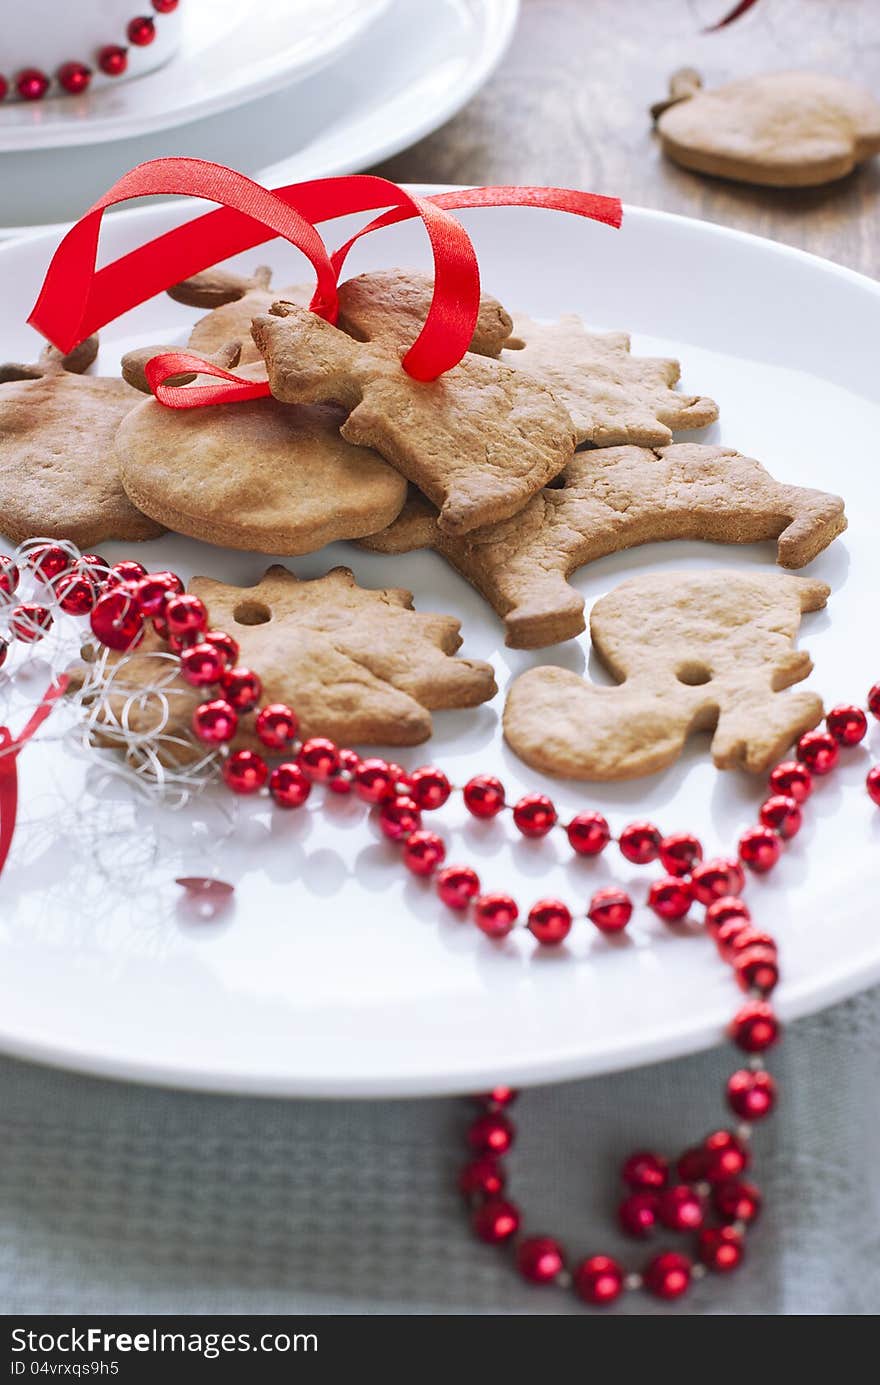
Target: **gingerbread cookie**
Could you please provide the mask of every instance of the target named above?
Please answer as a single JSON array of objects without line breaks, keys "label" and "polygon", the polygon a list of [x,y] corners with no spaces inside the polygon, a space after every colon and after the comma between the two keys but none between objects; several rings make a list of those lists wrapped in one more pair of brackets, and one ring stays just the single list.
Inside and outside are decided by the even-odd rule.
[{"label": "gingerbread cookie", "polygon": [[[339,566],[318,579],[303,582],[283,566],[274,565],[254,587],[240,588],[204,577],[194,578],[188,589],[205,601],[214,628],[226,630],[240,645],[239,663],[258,671],[263,683],[262,703],[283,702],[295,708],[303,737],[325,734],[341,744],[412,745],[428,740],[432,732],[431,710],[474,707],[496,695],[492,665],[453,656],[461,645],[460,622],[449,616],[415,612],[411,593],[400,589],[370,590],[358,587],[351,570]],[[177,678],[169,697],[170,717],[165,733],[185,743],[161,748],[164,762],[184,763],[205,753],[190,737],[191,712],[206,695]],[[118,716],[128,690],[155,681],[155,661],[148,654],[157,644],[151,640],[128,660],[124,679],[112,690],[110,710]],[[146,733],[164,719],[164,709],[155,698],[129,708],[129,721],[135,730]],[[246,719],[233,745],[261,749]]]},{"label": "gingerbread cookie", "polygon": [[275,290],[270,289],[272,272],[268,266],[258,266],[251,276],[243,276],[222,267],[215,267],[172,286],[167,292],[176,302],[210,310],[193,325],[187,344],[188,349],[208,357],[234,340],[241,343],[240,365],[260,364],[262,358],[251,337],[251,324],[255,316],[269,311],[273,302],[280,298],[308,307],[313,292],[306,285],[294,285]]},{"label": "gingerbread cookie", "polygon": [[537,648],[572,638],[583,630],[583,597],[568,581],[575,569],[611,553],[649,542],[672,539],[740,543],[778,539],[777,556],[782,567],[803,567],[847,527],[843,502],[838,496],[776,482],[756,460],[716,445],[676,444],[661,450],[621,447],[577,453],[559,479],[560,484],[543,490],[515,517],[457,539],[441,532],[436,522],[436,512],[425,499],[412,491],[401,514],[388,529],[361,541],[361,546],[377,552],[396,553],[432,546],[481,592],[505,622],[506,644],[516,648]]},{"label": "gingerbread cookie", "polygon": [[824,713],[820,697],[807,691],[781,692],[808,675],[813,665],[807,653],[794,647],[802,612],[822,609],[830,592],[823,582],[781,575],[752,575],[732,570],[643,575],[625,582],[594,605],[589,626],[596,653],[621,686],[612,688],[592,684],[561,667],[536,667],[519,676],[510,687],[504,714],[504,737],[525,763],[545,773],[581,780],[624,780],[654,773],[675,762],[690,732],[711,729],[713,762],[719,769],[742,768],[758,774],[769,769],[801,734],[816,725]]},{"label": "gingerbread cookie", "polygon": [[[393,269],[366,273],[345,282],[338,290],[338,326],[360,341],[392,341],[400,350],[416,338],[428,315],[433,293],[433,281],[430,276],[412,269]],[[513,321],[499,301],[490,295],[481,294],[477,321],[469,349],[472,353],[497,358],[511,336]]]},{"label": "gingerbread cookie", "polygon": [[520,349],[506,351],[501,359],[508,365],[525,371],[543,383],[570,412],[578,443],[589,442],[601,448],[629,443],[654,447],[672,442],[672,430],[689,430],[706,426],[718,419],[718,407],[712,399],[679,393],[673,387],[680,378],[680,364],[672,359],[631,356],[630,339],[626,333],[592,333],[586,330],[579,316],[570,314],[553,323],[539,323],[521,315],[514,319],[512,340]]},{"label": "gingerbread cookie", "polygon": [[843,79],[818,73],[788,72],[749,77],[709,91],[692,88],[694,94],[683,93],[658,116],[657,127],[664,153],[680,165],[698,172],[761,185],[784,187],[814,186],[842,178],[863,161],[880,152],[880,105],[868,92]]},{"label": "gingerbread cookie", "polygon": [[112,441],[119,423],[138,401],[138,394],[122,379],[82,374],[97,356],[97,338],[92,337],[66,356],[47,346],[36,365],[0,365],[0,530],[13,544],[37,536],[69,539],[85,550],[108,540],[138,541],[161,534],[162,527],[136,509],[127,497],[119,479]]},{"label": "gingerbread cookie", "polygon": [[[401,341],[396,328],[386,329],[392,315],[384,315],[381,337],[360,341],[294,304],[277,303],[271,315],[258,316],[253,323],[253,336],[266,361],[272,393],[284,403],[338,403],[349,412],[341,433],[350,442],[373,448],[441,508],[438,523],[447,532],[460,534],[516,513],[535,492],[560,472],[574,453],[574,433],[566,410],[543,385],[493,359],[469,352],[455,368],[429,384],[413,380],[401,368]],[[339,293],[350,327],[354,326],[350,299]]]},{"label": "gingerbread cookie", "polygon": [[[179,533],[233,548],[288,555],[312,552],[333,541],[360,537],[383,527],[397,517],[406,497],[406,481],[372,450],[347,443],[338,431],[345,415],[331,406],[286,405],[271,397],[183,411],[165,408],[152,398],[137,405],[121,424],[114,439],[122,484],[133,503],[163,525]],[[125,378],[144,389],[143,366],[154,352],[142,350],[123,359]],[[215,352],[213,359],[226,366],[235,365],[236,351]],[[248,366],[241,373],[254,376],[260,367]]]}]

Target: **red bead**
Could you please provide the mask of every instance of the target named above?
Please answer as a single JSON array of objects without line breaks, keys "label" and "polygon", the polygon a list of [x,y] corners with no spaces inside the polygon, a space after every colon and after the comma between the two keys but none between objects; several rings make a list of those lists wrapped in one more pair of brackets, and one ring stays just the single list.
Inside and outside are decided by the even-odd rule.
[{"label": "red bead", "polygon": [[5,78],[0,74],[0,102],[6,97],[8,90],[8,84]]},{"label": "red bead", "polygon": [[880,682],[871,687],[869,691],[867,700],[869,710],[874,717],[880,718]]},{"label": "red bead", "polygon": [[141,606],[145,614],[151,618],[163,614],[166,602],[172,596],[182,593],[183,585],[180,578],[174,574],[166,571],[148,573],[141,579],[140,592]]},{"label": "red bead", "polygon": [[130,648],[142,634],[144,619],[135,592],[126,584],[120,584],[102,595],[95,604],[90,616],[91,629],[98,640],[111,649],[121,652]]},{"label": "red bead", "polygon": [[615,1301],[624,1290],[624,1270],[613,1258],[602,1255],[595,1255],[584,1260],[576,1267],[573,1277],[573,1287],[578,1296],[586,1302],[596,1306],[606,1306]]},{"label": "red bead", "polygon": [[474,1098],[478,1103],[490,1106],[494,1108],[512,1105],[517,1099],[519,1094],[518,1089],[502,1086],[497,1086],[489,1091],[479,1094]]},{"label": "red bead", "polygon": [[202,637],[202,642],[213,645],[223,656],[226,667],[232,667],[236,664],[239,657],[239,645],[233,638],[223,631],[209,630]]},{"label": "red bead", "polygon": [[651,1191],[658,1192],[667,1186],[669,1175],[668,1161],[660,1155],[652,1151],[637,1151],[628,1157],[621,1168],[621,1176],[625,1184],[635,1191]]},{"label": "red bead", "polygon": [[745,925],[751,921],[751,916],[747,907],[741,899],[733,896],[723,896],[715,900],[707,907],[705,915],[705,924],[709,932],[715,936],[722,925],[733,919],[741,920]]},{"label": "red bead", "polygon": [[302,770],[310,779],[325,782],[340,772],[341,762],[338,748],[333,741],[323,737],[314,737],[304,742],[298,754],[298,762]]},{"label": "red bead", "polygon": [[734,1017],[730,1031],[733,1042],[744,1051],[752,1053],[763,1051],[775,1044],[780,1037],[781,1027],[770,1005],[763,1001],[754,1001],[743,1006]]},{"label": "red bead", "polygon": [[354,776],[355,787],[359,797],[368,803],[377,804],[396,794],[394,770],[387,761],[375,758],[369,758],[362,761]]},{"label": "red bead", "polygon": [[180,673],[184,680],[191,685],[198,687],[212,685],[220,680],[224,670],[224,661],[222,655],[214,646],[204,643],[200,643],[183,650],[180,655]]},{"label": "red bead", "polygon": [[251,712],[257,704],[262,693],[262,682],[257,674],[246,666],[238,665],[221,673],[220,682],[224,697],[241,713]]},{"label": "red bead", "polygon": [[163,614],[170,633],[177,636],[188,636],[206,631],[208,620],[207,610],[201,599],[191,593],[174,594],[166,603]]},{"label": "red bead", "polygon": [[444,861],[446,853],[445,846],[440,836],[433,832],[421,830],[413,832],[406,841],[403,852],[404,865],[414,874],[420,876],[429,876]]},{"label": "red bead", "polygon": [[565,1268],[563,1248],[555,1239],[548,1237],[531,1237],[521,1242],[517,1248],[516,1261],[519,1272],[528,1281],[537,1284],[552,1283]]},{"label": "red bead", "polygon": [[857,706],[850,704],[839,704],[830,710],[826,718],[827,729],[840,745],[851,746],[860,743],[867,733],[868,724],[864,711]]},{"label": "red bead", "polygon": [[451,794],[451,785],[447,776],[440,770],[432,766],[424,766],[413,770],[408,777],[409,794],[423,811],[433,811],[444,805]]},{"label": "red bead", "polygon": [[797,761],[785,761],[776,766],[771,772],[769,778],[769,786],[774,794],[791,797],[801,805],[810,796],[813,786],[812,776],[807,766]]},{"label": "red bead", "polygon": [[660,843],[659,854],[662,865],[669,874],[675,876],[684,876],[690,874],[694,867],[702,858],[702,845],[694,835],[687,833],[676,833],[665,838]]},{"label": "red bead", "polygon": [[34,603],[24,603],[15,607],[11,613],[10,624],[11,633],[22,643],[34,643],[42,639],[52,626],[53,618],[50,610],[45,606]]},{"label": "red bead", "polygon": [[734,961],[736,956],[747,950],[758,947],[768,950],[775,956],[777,951],[777,944],[771,935],[750,925],[736,934],[736,936],[725,942],[722,952],[726,960]]},{"label": "red bead", "polygon": [[631,918],[633,907],[632,902],[626,892],[616,887],[605,887],[595,892],[590,902],[588,916],[593,924],[601,931],[608,934],[616,933],[625,928]]},{"label": "red bead", "polygon": [[779,836],[770,828],[763,826],[748,828],[741,836],[739,842],[739,854],[744,863],[755,873],[763,874],[770,870],[778,861],[781,853],[781,844]]},{"label": "red bead", "polygon": [[704,1177],[707,1159],[707,1152],[703,1146],[694,1146],[685,1150],[678,1160],[676,1166],[677,1173],[682,1182],[691,1184],[703,1181]]},{"label": "red bead", "polygon": [[733,962],[736,979],[741,989],[747,992],[757,991],[766,996],[774,991],[779,981],[780,973],[775,949],[755,946],[736,953]]},{"label": "red bead", "polygon": [[473,1230],[479,1239],[490,1244],[496,1244],[509,1239],[517,1232],[520,1222],[519,1212],[515,1205],[505,1200],[499,1198],[488,1200],[475,1210],[472,1219]]},{"label": "red bead", "polygon": [[530,838],[539,838],[547,835],[557,821],[557,813],[550,798],[541,793],[529,793],[518,800],[513,809],[513,819],[516,826],[523,835]]},{"label": "red bead", "polygon": [[401,796],[382,803],[379,814],[379,826],[384,835],[393,840],[403,840],[421,828],[421,814],[415,802],[407,796]]},{"label": "red bead", "polygon": [[192,726],[194,733],[198,739],[207,744],[220,744],[230,741],[235,735],[238,724],[238,714],[230,704],[221,698],[198,705],[193,713]]},{"label": "red bead", "polygon": [[572,914],[564,903],[555,899],[541,899],[531,909],[528,916],[528,928],[539,943],[545,946],[554,946],[560,944],[569,933],[572,925]]},{"label": "red bead", "polygon": [[[284,750],[296,737],[299,726],[297,715],[286,704],[272,703],[262,708],[256,717],[254,725],[257,736],[267,748],[277,751]],[[222,666],[224,657],[215,646],[206,646],[213,649]]]},{"label": "red bead", "polygon": [[11,595],[17,588],[20,578],[20,572],[18,567],[11,558],[4,554],[0,554],[0,594]]},{"label": "red bead", "polygon": [[126,31],[129,41],[136,46],[147,46],[152,43],[155,37],[155,23],[151,17],[139,16],[130,21]]},{"label": "red bead", "polygon": [[157,13],[164,14],[172,13],[178,6],[179,0],[151,0],[152,6]]},{"label": "red bead", "polygon": [[750,1161],[750,1153],[747,1145],[731,1131],[720,1130],[708,1135],[703,1142],[706,1158],[702,1179],[712,1184],[736,1178],[748,1168]]},{"label": "red bead", "polygon": [[781,837],[786,840],[796,836],[802,825],[802,812],[795,798],[783,795],[776,795],[767,799],[760,808],[759,818],[762,825],[773,830]]},{"label": "red bead", "polygon": [[106,45],[99,50],[97,57],[98,66],[105,75],[112,76],[121,76],[126,70],[128,61],[126,48],[118,45]]},{"label": "red bead", "polygon": [[222,773],[227,786],[237,794],[248,795],[258,792],[263,786],[269,776],[268,765],[261,755],[251,750],[244,749],[231,753],[224,762]]},{"label": "red bead", "polygon": [[771,1075],[764,1071],[753,1071],[749,1069],[741,1069],[734,1072],[727,1081],[726,1095],[729,1106],[741,1119],[751,1122],[762,1119],[772,1112],[776,1103],[776,1084]]},{"label": "red bead", "polygon": [[437,879],[437,892],[442,902],[450,908],[458,910],[466,909],[472,900],[479,894],[480,882],[476,872],[469,867],[449,866],[439,872]]},{"label": "red bead", "polygon": [[515,1137],[515,1127],[508,1117],[500,1111],[483,1114],[475,1119],[468,1130],[466,1138],[470,1148],[480,1155],[502,1156],[512,1147]]},{"label": "red bead", "polygon": [[728,1273],[738,1268],[744,1256],[744,1244],[741,1234],[729,1226],[707,1228],[700,1232],[697,1244],[697,1252],[700,1262],[715,1273]]},{"label": "red bead", "polygon": [[649,907],[661,918],[668,921],[679,920],[687,914],[693,900],[693,895],[689,882],[674,876],[669,876],[652,882],[649,892],[648,901]]},{"label": "red bead", "polygon": [[623,1199],[618,1208],[618,1222],[625,1234],[641,1239],[647,1237],[654,1231],[657,1222],[658,1194],[651,1192],[636,1192]]},{"label": "red bead", "polygon": [[274,802],[282,809],[292,809],[302,806],[308,798],[312,787],[311,782],[304,774],[298,764],[291,762],[284,762],[274,768],[269,778],[269,790]]},{"label": "red bead", "polygon": [[329,781],[329,786],[335,793],[351,793],[353,786],[354,776],[361,763],[360,758],[356,752],[347,748],[341,748],[339,752],[340,760],[340,773]]},{"label": "red bead", "polygon": [[607,845],[611,838],[610,827],[604,816],[597,812],[589,811],[576,815],[567,826],[566,830],[569,842],[575,852],[580,855],[589,856],[598,855]]},{"label": "red bead", "polygon": [[27,560],[37,578],[43,582],[50,582],[72,566],[72,558],[68,551],[60,545],[44,544],[33,549],[28,553]]},{"label": "red bead", "polygon": [[501,1165],[492,1156],[485,1156],[471,1161],[462,1169],[459,1179],[459,1190],[467,1197],[478,1195],[488,1197],[495,1197],[503,1191],[506,1184],[506,1175]]},{"label": "red bead", "polygon": [[715,900],[725,896],[737,896],[744,887],[745,879],[743,871],[738,862],[727,858],[714,858],[697,866],[692,873],[692,886],[695,897],[701,903],[708,906]]},{"label": "red bead", "polygon": [[691,1263],[687,1257],[679,1253],[666,1251],[656,1256],[648,1263],[643,1272],[644,1287],[655,1296],[665,1300],[675,1299],[683,1295],[690,1285],[691,1271]]},{"label": "red bead", "polygon": [[86,90],[90,84],[92,73],[91,69],[83,63],[78,61],[70,61],[61,65],[56,72],[57,79],[62,88],[70,94],[79,94]]},{"label": "red bead", "polygon": [[824,776],[832,771],[839,759],[839,744],[829,732],[813,731],[807,733],[800,738],[797,748],[799,760],[806,764],[814,775]]},{"label": "red bead", "polygon": [[9,646],[7,642],[0,637],[0,667],[2,667],[6,660],[8,652]]},{"label": "red bead", "polygon": [[87,615],[93,608],[98,596],[98,588],[90,576],[69,572],[61,575],[53,585],[60,607],[65,613],[77,616]]},{"label": "red bead", "polygon": [[[200,643],[204,643],[202,632],[194,631],[181,635],[167,633],[167,625],[163,637],[167,639],[170,648],[173,653],[180,655],[187,649],[191,648]],[[154,618],[153,623],[158,632],[159,618]]]},{"label": "red bead", "polygon": [[652,823],[639,821],[628,825],[621,832],[618,845],[624,857],[631,862],[638,864],[646,864],[657,858],[662,840],[660,832]]},{"label": "red bead", "polygon": [[463,798],[468,811],[477,818],[486,819],[496,816],[505,806],[505,792],[503,786],[497,778],[487,775],[478,775],[468,781],[463,790]]},{"label": "red bead", "polygon": [[876,805],[880,807],[880,766],[874,766],[869,771],[866,777],[866,786],[869,796]]},{"label": "red bead", "polygon": [[760,1212],[762,1203],[761,1194],[756,1186],[748,1182],[740,1180],[732,1180],[725,1183],[721,1183],[712,1190],[713,1207],[720,1218],[726,1222],[742,1222],[749,1224],[756,1220]]},{"label": "red bead", "polygon": [[705,1220],[706,1210],[702,1199],[688,1184],[679,1184],[667,1189],[661,1193],[658,1200],[657,1213],[660,1222],[670,1230],[681,1231],[693,1231],[699,1229]]},{"label": "red bead", "polygon": [[501,893],[493,893],[477,897],[474,906],[474,921],[479,929],[492,939],[500,939],[510,933],[518,916],[518,908],[514,900],[508,895]]},{"label": "red bead", "polygon": [[28,101],[37,101],[44,97],[50,85],[50,80],[45,73],[35,68],[27,68],[18,73],[15,80],[16,89],[21,99]]},{"label": "red bead", "polygon": [[116,586],[125,583],[138,583],[148,574],[142,564],[133,560],[123,560],[109,568],[106,580],[108,587]]}]

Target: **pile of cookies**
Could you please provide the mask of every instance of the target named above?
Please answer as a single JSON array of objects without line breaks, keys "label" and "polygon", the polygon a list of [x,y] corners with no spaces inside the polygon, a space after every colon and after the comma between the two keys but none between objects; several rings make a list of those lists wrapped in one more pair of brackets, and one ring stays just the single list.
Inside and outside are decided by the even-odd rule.
[{"label": "pile of cookies", "polygon": [[[174,299],[207,310],[191,330],[187,348],[271,389],[263,399],[169,410],[149,395],[144,367],[168,346],[149,345],[124,357],[121,379],[85,374],[98,349],[93,338],[65,357],[50,348],[36,365],[0,365],[0,532],[14,543],[37,535],[72,539],[83,550],[110,540],[146,540],[168,530],[233,548],[295,557],[342,538],[384,555],[432,547],[484,596],[503,621],[507,645],[532,650],[573,638],[584,630],[583,599],[569,581],[579,567],[611,552],[662,539],[697,539],[729,544],[776,539],[778,563],[793,569],[807,564],[846,527],[841,498],[776,481],[759,462],[716,444],[674,443],[673,432],[704,427],[719,416],[713,400],[680,392],[678,362],[633,356],[627,334],[591,332],[573,315],[551,324],[511,316],[495,298],[484,295],[470,349],[459,365],[429,384],[408,377],[400,361],[428,313],[433,283],[420,273],[398,270],[363,274],[340,287],[337,326],[309,312],[307,288],[272,286],[268,269],[244,277],[216,268],[174,287]],[[635,579],[596,604],[590,624],[596,650],[622,687],[600,689],[557,667],[533,668],[509,688],[503,724],[508,742],[526,762],[547,772],[585,779],[623,778],[655,771],[674,759],[692,728],[713,728],[716,764],[762,770],[823,715],[813,694],[780,692],[809,673],[809,657],[793,648],[801,612],[823,606],[829,589],[816,581],[724,571]],[[409,591],[364,591],[344,567],[307,583],[278,565],[249,590],[197,577],[190,586],[234,633],[244,661],[261,671],[266,698],[296,706],[305,733],[357,744],[414,745],[431,735],[431,709],[478,705],[497,692],[491,665],[456,657],[461,640],[457,619],[416,613]],[[173,703],[183,729],[192,710],[183,696]],[[136,683],[139,653],[151,653],[147,642],[128,663]]]}]

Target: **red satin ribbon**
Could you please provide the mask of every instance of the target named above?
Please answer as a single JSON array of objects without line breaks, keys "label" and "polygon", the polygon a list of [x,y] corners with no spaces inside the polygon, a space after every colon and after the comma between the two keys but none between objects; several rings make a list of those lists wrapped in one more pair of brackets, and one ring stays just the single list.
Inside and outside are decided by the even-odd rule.
[{"label": "red satin ribbon", "polygon": [[58,699],[66,691],[69,681],[66,675],[60,675],[58,681],[48,687],[40,703],[18,736],[14,738],[7,727],[0,727],[0,874],[4,868],[14,834],[17,816],[18,792],[17,757],[23,747],[36,732],[51,713]]},{"label": "red satin ribbon", "polygon": [[[402,363],[413,378],[430,381],[459,362],[470,343],[479,310],[479,271],[471,240],[450,209],[482,206],[519,205],[553,208],[619,226],[622,214],[620,200],[564,189],[499,187],[465,190],[419,199],[387,180],[370,175],[318,180],[268,191],[232,169],[194,159],[168,158],[140,165],[121,178],[65,236],[54,256],[29,321],[63,352],[143,300],[216,263],[280,235],[304,251],[315,269],[318,284],[310,307],[331,322],[336,320],[338,275],[352,245],[364,234],[418,215],[424,222],[434,257],[434,292],[426,322]],[[96,264],[98,237],[104,210],[124,200],[156,193],[181,193],[221,203],[221,207],[159,236],[97,271]],[[196,369],[224,381],[221,386],[165,387],[160,398],[174,408],[258,397],[256,385],[197,360]],[[330,256],[313,223],[361,211],[383,212]],[[181,371],[181,353],[168,353],[153,360],[149,377],[154,388]]]}]

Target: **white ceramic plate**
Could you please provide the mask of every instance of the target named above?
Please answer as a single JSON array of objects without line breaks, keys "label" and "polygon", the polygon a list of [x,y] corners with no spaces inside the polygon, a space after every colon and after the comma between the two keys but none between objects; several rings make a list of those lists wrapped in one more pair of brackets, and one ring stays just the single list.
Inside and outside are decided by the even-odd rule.
[{"label": "white ceramic plate", "polygon": [[222,111],[285,86],[328,63],[371,25],[391,0],[240,0],[222,5],[213,0],[187,0],[181,11],[182,29],[179,51],[163,66],[134,80],[101,86],[79,98],[57,97],[34,103],[9,102],[0,107],[0,150],[33,150],[96,144],[161,130]]},{"label": "white ceramic plate", "polygon": [[[739,994],[706,937],[668,930],[640,907],[626,942],[612,947],[583,924],[565,949],[538,953],[525,933],[497,946],[449,915],[402,867],[354,802],[335,800],[330,815],[281,813],[222,794],[180,814],[146,809],[104,783],[96,754],[85,762],[38,743],[21,756],[23,819],[0,890],[0,1045],[10,1052],[105,1074],[212,1089],[330,1096],[435,1093],[571,1077],[649,1061],[717,1042]],[[488,288],[512,305],[546,317],[578,309],[596,326],[632,329],[636,350],[678,354],[686,388],[715,396],[724,420],[707,433],[760,458],[780,478],[843,491],[852,527],[809,571],[834,587],[828,611],[804,618],[802,641],[816,659],[812,684],[831,702],[861,697],[880,673],[876,620],[880,587],[875,441],[880,431],[880,390],[875,361],[880,285],[795,250],[703,223],[633,208],[620,232],[546,211],[496,210],[467,213]],[[748,883],[754,915],[779,937],[785,977],[778,1004],[789,1020],[880,978],[880,932],[876,924],[880,817],[861,788],[867,757],[863,748],[811,800],[803,830],[772,877]],[[697,736],[677,767],[646,780],[615,786],[552,785],[561,813],[598,805],[618,827],[635,816],[655,819],[664,830],[697,829],[710,852],[730,848],[755,815],[762,787],[746,776],[715,773]],[[366,586],[407,585],[421,609],[455,613],[463,621],[464,653],[494,660],[502,693],[516,672],[543,661],[584,669],[585,640],[530,654],[505,649],[498,621],[467,584],[432,553],[390,559],[338,545],[291,565],[304,576],[347,562]],[[477,863],[486,887],[510,887],[524,905],[550,892],[577,904],[608,879],[631,880],[642,901],[650,871],[622,868],[614,853],[596,867],[572,859],[565,842],[509,844],[511,826],[466,824],[461,813],[444,808],[436,818],[450,838],[450,859]],[[501,695],[493,707],[437,715],[434,741],[400,756],[408,766],[436,760],[460,783],[476,770],[500,773],[511,796],[542,783],[501,744]],[[633,573],[723,566],[774,571],[772,545],[740,548],[678,543],[640,548],[582,569],[577,581],[590,602]],[[23,323],[53,245],[44,237],[0,248],[1,357],[31,357],[37,342]],[[138,551],[145,563],[251,583],[264,570],[264,559],[168,537]],[[103,360],[111,370],[124,347],[179,337],[194,314],[160,297],[105,332]],[[174,876],[215,872],[235,884],[237,905],[225,921],[199,925],[182,906]],[[420,230],[408,224],[362,242],[350,269],[427,262]],[[115,217],[105,231],[104,255],[119,254],[173,223],[181,209],[148,208]],[[274,263],[280,285],[303,274],[296,252],[277,243],[245,258]]]},{"label": "white ceramic plate", "polygon": [[348,50],[320,72],[243,106],[177,127],[172,134],[147,132],[124,141],[79,147],[74,157],[67,151],[31,149],[4,154],[0,184],[0,239],[49,229],[72,218],[105,191],[126,167],[168,153],[212,159],[256,176],[269,185],[357,171],[394,154],[439,126],[463,106],[486,80],[504,52],[515,25],[520,0],[394,0],[392,5]]}]

